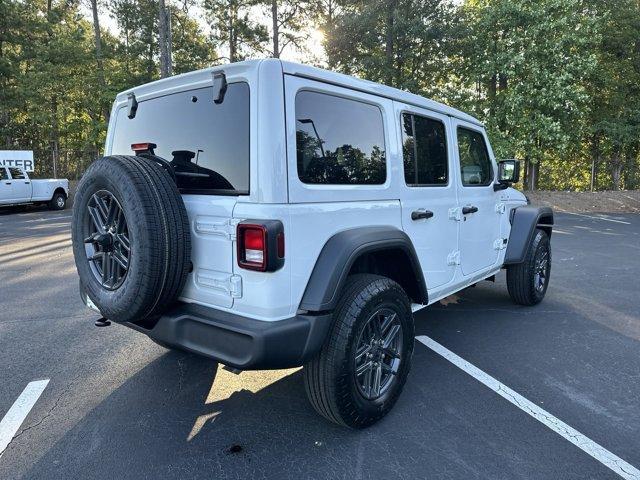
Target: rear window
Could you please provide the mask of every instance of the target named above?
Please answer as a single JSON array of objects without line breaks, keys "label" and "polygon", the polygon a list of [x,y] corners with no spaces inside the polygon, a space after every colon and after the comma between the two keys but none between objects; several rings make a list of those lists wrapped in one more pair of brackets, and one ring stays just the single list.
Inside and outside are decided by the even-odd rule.
[{"label": "rear window", "polygon": [[308,184],[383,184],[386,179],[386,168],[384,134],[382,114],[378,107],[370,104],[331,95],[308,91],[300,91],[296,97],[296,139],[298,175],[301,181]]},{"label": "rear window", "polygon": [[155,154],[170,162],[176,172],[178,187],[182,193],[227,194],[237,195],[249,193],[249,85],[243,82],[229,84],[222,104],[213,103],[213,88],[209,87],[182,92],[139,102],[136,117],[128,119],[128,110],[126,106],[118,110],[112,145],[112,154],[133,155],[131,145],[135,143],[156,143]]}]

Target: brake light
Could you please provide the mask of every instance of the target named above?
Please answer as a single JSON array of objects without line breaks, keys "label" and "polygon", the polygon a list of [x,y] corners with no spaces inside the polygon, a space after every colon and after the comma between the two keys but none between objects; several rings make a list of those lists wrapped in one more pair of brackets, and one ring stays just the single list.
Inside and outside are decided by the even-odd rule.
[{"label": "brake light", "polygon": [[154,154],[154,150],[158,146],[154,143],[148,142],[145,142],[141,143],[137,143],[131,144],[131,148],[136,154],[140,153],[147,152],[151,153],[152,155]]},{"label": "brake light", "polygon": [[239,224],[237,233],[238,247],[238,265],[244,268],[262,271],[266,271],[267,247],[267,231],[265,227],[261,225],[247,224]]},{"label": "brake light", "polygon": [[272,272],[281,268],[284,264],[285,246],[283,224],[277,220],[246,220],[238,224],[236,233],[237,247],[237,260],[239,267],[246,269],[255,270],[265,272]]}]

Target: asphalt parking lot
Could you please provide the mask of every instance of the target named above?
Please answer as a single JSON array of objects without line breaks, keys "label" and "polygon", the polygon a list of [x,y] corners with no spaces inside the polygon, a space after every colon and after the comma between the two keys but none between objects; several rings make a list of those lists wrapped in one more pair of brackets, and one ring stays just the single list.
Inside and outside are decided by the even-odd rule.
[{"label": "asphalt parking lot", "polygon": [[[412,371],[403,394],[391,415],[365,431],[350,431],[334,426],[316,415],[306,400],[300,370],[230,373],[209,360],[161,348],[142,335],[117,325],[99,329],[93,326],[94,317],[79,300],[69,232],[70,212],[28,211],[22,212],[0,211],[0,413],[1,419],[31,381],[50,380],[0,459],[0,479],[81,478],[300,478],[587,479],[621,478],[618,474],[434,351],[417,342]],[[504,273],[494,283],[483,282],[416,314],[416,330],[494,378],[636,468],[640,465],[640,215],[626,214],[582,216],[558,213],[552,242],[553,262],[550,287],[544,303],[530,309],[513,305],[507,296]]]}]

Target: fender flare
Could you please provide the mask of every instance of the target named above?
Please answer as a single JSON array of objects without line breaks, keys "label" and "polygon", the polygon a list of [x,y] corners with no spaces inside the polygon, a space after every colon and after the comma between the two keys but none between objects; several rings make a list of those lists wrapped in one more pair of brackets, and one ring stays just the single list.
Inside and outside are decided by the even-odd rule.
[{"label": "fender flare", "polygon": [[511,229],[505,255],[504,265],[508,265],[519,264],[523,262],[527,251],[533,239],[535,230],[538,226],[544,228],[550,236],[554,222],[554,217],[553,210],[549,207],[537,207],[529,205],[512,208],[510,221],[511,225]]},{"label": "fender flare", "polygon": [[428,300],[426,284],[418,258],[412,243],[407,234],[397,228],[389,226],[379,226],[377,227],[363,227],[345,230],[335,234],[326,242],[320,253],[308,282],[299,309],[315,312],[333,310],[337,303],[340,292],[355,261],[363,254],[384,250],[399,249],[405,253],[411,265],[415,278],[418,283],[417,289],[421,298],[415,299],[426,305]]}]

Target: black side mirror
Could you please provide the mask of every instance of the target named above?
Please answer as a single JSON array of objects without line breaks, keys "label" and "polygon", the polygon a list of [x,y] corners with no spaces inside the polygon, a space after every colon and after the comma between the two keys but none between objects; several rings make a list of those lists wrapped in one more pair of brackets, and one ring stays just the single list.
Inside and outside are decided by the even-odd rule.
[{"label": "black side mirror", "polygon": [[518,160],[512,159],[498,161],[498,183],[494,184],[494,190],[502,190],[508,188],[512,184],[518,182],[520,177],[520,165]]}]

